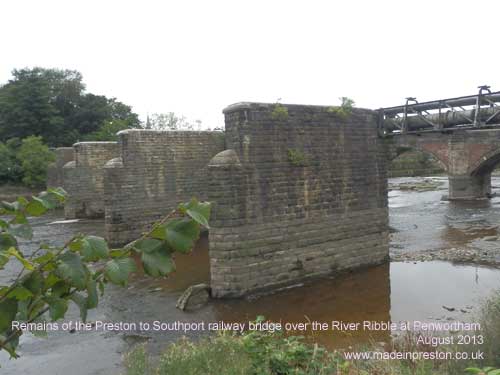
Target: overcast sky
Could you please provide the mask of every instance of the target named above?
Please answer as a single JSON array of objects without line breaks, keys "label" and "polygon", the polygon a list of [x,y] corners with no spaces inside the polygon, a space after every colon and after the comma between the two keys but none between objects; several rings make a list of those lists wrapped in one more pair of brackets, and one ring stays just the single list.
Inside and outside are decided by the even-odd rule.
[{"label": "overcast sky", "polygon": [[242,101],[276,102],[280,97],[282,103],[337,105],[340,95],[353,98],[358,106],[372,108],[402,104],[405,96],[416,96],[420,101],[474,94],[479,84],[489,84],[495,92],[500,90],[498,34],[499,34],[500,0],[478,0],[474,1],[420,0],[280,1],[276,0],[224,1],[74,0],[1,0],[0,5],[0,82],[6,82],[14,68],[39,66],[50,68],[76,69],[82,73],[89,92],[111,96],[131,106],[144,120],[147,113],[172,111],[203,122],[208,127],[223,125],[222,109],[232,103]]}]

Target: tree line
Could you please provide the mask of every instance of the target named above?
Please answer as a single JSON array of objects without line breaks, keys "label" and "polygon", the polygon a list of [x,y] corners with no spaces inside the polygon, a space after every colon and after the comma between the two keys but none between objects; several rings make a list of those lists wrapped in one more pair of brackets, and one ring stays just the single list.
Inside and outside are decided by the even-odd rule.
[{"label": "tree line", "polygon": [[74,70],[49,69],[37,67],[13,70],[11,79],[0,87],[0,184],[11,183],[21,183],[33,187],[41,186],[45,183],[47,166],[55,159],[49,148],[69,146],[79,141],[116,141],[116,133],[123,129],[138,128],[165,130],[201,130],[201,121],[190,122],[184,117],[171,112],[149,116],[145,123],[141,123],[139,117],[130,106],[112,98],[87,92],[81,72]]}]

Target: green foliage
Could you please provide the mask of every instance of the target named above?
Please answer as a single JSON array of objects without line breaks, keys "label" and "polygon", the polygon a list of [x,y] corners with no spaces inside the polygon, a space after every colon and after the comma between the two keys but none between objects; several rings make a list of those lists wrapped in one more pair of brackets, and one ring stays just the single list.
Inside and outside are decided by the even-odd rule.
[{"label": "green foliage", "polygon": [[17,157],[21,165],[23,176],[22,182],[29,187],[42,187],[45,185],[47,174],[47,169],[50,163],[55,160],[55,155],[51,152],[47,146],[43,144],[41,137],[31,136],[24,139],[23,140],[18,152]]},{"label": "green foliage", "polygon": [[306,166],[308,163],[307,157],[305,155],[302,151],[295,149],[288,149],[287,151],[288,155],[288,159],[294,166],[301,167]]},{"label": "green foliage", "polygon": [[481,363],[481,365],[487,365],[485,364],[493,365],[500,369],[500,291],[497,291],[481,305],[481,310],[478,317],[478,320],[481,324],[481,332],[485,338],[484,343],[481,347],[481,349],[485,354],[485,358],[492,362],[486,363]]},{"label": "green foliage", "polygon": [[[127,375],[154,374],[160,375],[181,374],[231,375],[235,374],[258,375],[375,375],[453,375],[465,373],[491,375],[500,375],[499,367],[479,367],[465,361],[446,361],[421,359],[411,360],[346,360],[342,349],[330,352],[318,345],[306,342],[301,336],[285,336],[282,332],[256,331],[247,331],[242,334],[225,332],[194,342],[183,339],[176,343],[170,345],[160,357],[159,366],[153,367],[143,346],[138,346],[126,356],[125,364],[127,369]],[[385,351],[406,352],[420,352],[429,351],[429,347],[416,344],[415,337],[411,332],[406,335],[393,339],[391,347],[384,347]],[[349,348],[348,351],[363,352],[374,352],[383,349],[376,342],[361,348]],[[463,347],[444,346],[431,349],[448,353],[465,351]],[[495,312],[488,303],[483,308]],[[258,317],[257,321],[264,322],[264,317]],[[485,330],[484,335],[490,336],[491,332]],[[471,350],[475,352],[479,349],[476,345]],[[497,323],[499,315],[495,315]],[[500,341],[496,341],[497,348]],[[488,358],[486,351],[484,356]],[[480,319],[482,325],[484,320]],[[494,334],[491,339],[495,339]]]},{"label": "green foliage", "polygon": [[[140,127],[140,122],[137,115],[131,111],[130,107],[112,98],[85,93],[85,86],[82,81],[82,76],[78,71],[69,70],[47,69],[37,67],[32,69],[13,70],[12,79],[0,88],[0,143],[15,137],[22,139],[32,135],[41,136],[44,142],[52,147],[69,146],[87,134],[97,132],[109,122],[120,121],[122,126],[133,127]],[[104,134],[108,129],[103,129]]]},{"label": "green foliage", "polygon": [[148,117],[145,126],[146,129],[159,130],[167,131],[186,130],[201,130],[201,120],[195,120],[194,123],[189,121],[185,116],[179,116],[172,112],[168,112],[166,113],[155,113]]},{"label": "green foliage", "polygon": [[195,343],[185,339],[170,345],[160,357],[159,362],[156,368],[151,365],[144,346],[138,346],[126,356],[125,363],[127,370],[127,375],[153,374],[164,375],[196,375],[200,374],[213,375],[276,375],[281,374],[320,375],[335,374],[340,362],[338,356],[330,353],[318,346],[305,343],[302,337],[286,337],[279,333],[273,333],[254,331],[239,335],[231,333],[222,333],[202,339]]},{"label": "green foliage", "polygon": [[133,257],[134,253],[139,254],[142,265],[146,273],[155,277],[165,276],[176,269],[172,256],[174,252],[186,252],[192,249],[200,233],[200,225],[208,225],[211,204],[193,199],[189,202],[182,204],[154,226],[151,231],[122,248],[110,251],[105,240],[96,236],[76,235],[61,246],[40,245],[39,249],[28,257],[20,249],[18,238],[32,238],[32,231],[27,217],[42,215],[65,200],[65,191],[59,188],[49,190],[30,200],[20,198],[14,202],[0,202],[0,266],[2,270],[9,261],[16,260],[22,265],[22,271],[11,285],[0,285],[0,348],[8,351],[12,357],[17,357],[16,348],[22,331],[12,328],[12,321],[31,323],[43,319],[56,320],[64,318],[69,306],[69,302],[73,302],[79,309],[81,320],[86,320],[88,310],[97,307],[99,301],[98,288],[103,294],[105,283],[111,283],[123,286],[127,284],[130,274],[136,271],[136,263]]},{"label": "green foliage", "polygon": [[341,105],[337,107],[332,107],[328,108],[328,112],[334,114],[340,118],[344,120],[348,118],[349,118],[352,113],[355,104],[354,100],[351,99],[347,97],[342,97],[340,98],[341,102]]},{"label": "green foliage", "polygon": [[465,369],[465,372],[469,374],[488,375],[500,375],[500,369],[496,369],[493,367],[477,368],[473,367],[475,368],[469,368]]},{"label": "green foliage", "polygon": [[19,183],[22,178],[22,171],[21,166],[16,157],[16,149],[12,145],[12,143],[4,143],[6,144],[0,142],[0,184],[4,184],[9,182],[14,183]]},{"label": "green foliage", "polygon": [[279,103],[276,103],[273,107],[273,109],[271,113],[271,118],[276,121],[283,122],[287,120],[289,116],[287,107],[286,107]]},{"label": "green foliage", "polygon": [[117,120],[105,121],[99,129],[93,132],[86,135],[82,138],[85,141],[117,141],[118,139],[117,133],[122,130],[129,129],[131,126],[127,121],[123,120],[115,119]]}]

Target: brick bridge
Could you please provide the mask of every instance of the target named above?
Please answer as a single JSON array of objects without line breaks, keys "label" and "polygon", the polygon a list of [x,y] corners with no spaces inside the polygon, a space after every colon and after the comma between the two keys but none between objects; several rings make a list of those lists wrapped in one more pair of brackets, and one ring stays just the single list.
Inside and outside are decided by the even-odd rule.
[{"label": "brick bridge", "polygon": [[431,154],[449,175],[449,200],[460,200],[486,199],[491,196],[491,173],[500,160],[500,106],[496,103],[500,101],[500,92],[492,93],[487,86],[480,86],[478,95],[469,96],[419,103],[413,98],[407,98],[406,105],[379,109],[379,132],[384,137],[388,137],[387,142],[390,159],[394,158],[403,150],[408,147]]},{"label": "brick bridge", "polygon": [[500,129],[470,130],[462,130],[458,129],[442,133],[402,134],[387,140],[389,148],[389,156],[392,160],[407,148],[415,149],[432,155],[447,173],[449,180],[449,192],[448,199],[453,200],[463,200],[486,199],[491,196],[491,173],[500,160]]},{"label": "brick bridge", "polygon": [[[198,196],[213,203],[209,245],[212,296],[229,297],[292,285],[308,279],[387,261],[389,253],[388,226],[387,172],[389,161],[404,147],[413,147],[434,155],[450,174],[450,199],[473,199],[487,197],[490,191],[490,172],[500,158],[500,130],[480,127],[429,130],[425,128],[431,120],[425,118],[424,129],[414,130],[422,116],[403,117],[403,131],[393,130],[399,121],[389,109],[387,113],[355,108],[348,115],[334,107],[255,103],[239,103],[225,108],[225,132],[207,132],[132,130],[119,132],[119,142],[84,142],[73,145],[74,158],[63,167],[63,187],[70,193],[65,209],[67,218],[104,217],[107,240],[116,246],[134,239],[179,202]],[[60,174],[53,170],[51,186]]]}]

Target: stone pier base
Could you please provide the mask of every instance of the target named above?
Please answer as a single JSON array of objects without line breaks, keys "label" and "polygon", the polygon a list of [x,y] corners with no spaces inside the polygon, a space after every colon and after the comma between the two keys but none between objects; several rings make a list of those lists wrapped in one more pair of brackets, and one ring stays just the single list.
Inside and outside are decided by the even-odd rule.
[{"label": "stone pier base", "polygon": [[485,174],[470,176],[471,175],[461,176],[449,176],[449,193],[448,200],[469,200],[488,199],[491,195],[491,173],[485,173]]}]

